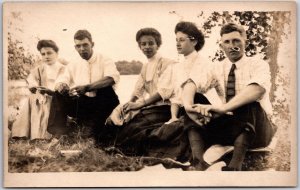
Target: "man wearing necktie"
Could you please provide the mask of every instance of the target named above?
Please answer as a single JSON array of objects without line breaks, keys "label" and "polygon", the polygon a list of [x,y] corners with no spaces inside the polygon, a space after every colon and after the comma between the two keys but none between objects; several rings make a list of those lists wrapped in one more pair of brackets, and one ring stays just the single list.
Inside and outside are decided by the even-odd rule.
[{"label": "man wearing necktie", "polygon": [[[197,170],[205,170],[209,165],[204,161],[203,156],[206,149],[215,144],[228,145],[234,145],[234,149],[233,156],[228,166],[223,167],[222,170],[227,171],[238,171],[242,170],[242,165],[247,149],[252,148],[264,147],[269,144],[276,130],[271,124],[267,115],[272,113],[272,108],[269,99],[269,92],[271,87],[269,65],[265,62],[256,57],[246,57],[244,54],[246,43],[246,33],[242,26],[230,23],[223,26],[220,33],[221,37],[221,41],[220,46],[225,53],[227,58],[221,63],[210,63],[211,67],[206,74],[194,72],[189,80],[184,84],[183,97],[184,105],[189,117],[187,122],[191,130],[197,131],[194,142],[198,142],[198,148],[193,150],[194,152],[193,157],[198,159],[198,165],[194,167]],[[213,105],[194,104],[194,98],[195,92],[200,90],[204,93],[212,88],[215,88],[223,103],[219,105]]]}]

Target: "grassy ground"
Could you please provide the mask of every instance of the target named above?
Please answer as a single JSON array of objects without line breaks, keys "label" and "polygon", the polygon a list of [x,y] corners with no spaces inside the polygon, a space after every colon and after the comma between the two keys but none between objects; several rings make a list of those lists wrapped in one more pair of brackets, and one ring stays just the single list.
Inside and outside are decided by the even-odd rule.
[{"label": "grassy ground", "polygon": [[[59,172],[63,171],[72,172],[89,172],[112,171],[135,171],[140,170],[146,165],[152,165],[153,162],[146,161],[141,157],[128,157],[119,152],[113,151],[108,148],[95,146],[93,139],[83,139],[79,133],[70,138],[62,137],[59,139],[31,141],[29,140],[14,140],[10,139],[8,143],[8,168],[9,172]],[[290,125],[287,117],[274,116],[274,122],[278,126],[278,130],[275,136],[276,136],[278,140],[275,148],[272,152],[266,153],[247,153],[247,155],[243,166],[244,170],[253,171],[271,170],[282,171],[290,171],[290,153],[291,151],[289,138],[287,130]],[[26,96],[15,89],[11,89],[9,97],[9,106],[16,108],[21,100]],[[81,153],[68,156],[62,155],[61,150],[80,150]],[[227,162],[230,158],[229,154],[225,159]],[[13,120],[10,121],[12,124]]]}]

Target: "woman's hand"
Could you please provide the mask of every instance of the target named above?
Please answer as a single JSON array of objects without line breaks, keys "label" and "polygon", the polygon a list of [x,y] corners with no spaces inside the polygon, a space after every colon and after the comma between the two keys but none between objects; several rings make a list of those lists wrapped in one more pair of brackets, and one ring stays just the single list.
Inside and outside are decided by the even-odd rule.
[{"label": "woman's hand", "polygon": [[185,106],[185,108],[186,112],[190,119],[194,121],[194,122],[200,126],[203,126],[207,124],[211,121],[212,115],[209,111],[211,106],[211,105],[198,104],[194,104],[190,106]]},{"label": "woman's hand", "polygon": [[29,90],[31,93],[35,94],[37,90],[37,88],[35,87],[30,87]]},{"label": "woman's hand", "polygon": [[142,108],[143,106],[143,104],[142,103],[134,102],[130,102],[126,103],[123,107],[124,112],[127,113],[132,110],[138,110]]},{"label": "woman's hand", "polygon": [[201,126],[201,127],[209,123],[211,119],[212,118],[208,117],[202,115],[198,113],[192,112],[186,112],[190,119],[194,121],[197,125]]},{"label": "woman's hand", "polygon": [[53,95],[54,93],[55,92],[45,87],[37,87],[37,90],[41,93],[39,94],[45,95],[43,94]]}]

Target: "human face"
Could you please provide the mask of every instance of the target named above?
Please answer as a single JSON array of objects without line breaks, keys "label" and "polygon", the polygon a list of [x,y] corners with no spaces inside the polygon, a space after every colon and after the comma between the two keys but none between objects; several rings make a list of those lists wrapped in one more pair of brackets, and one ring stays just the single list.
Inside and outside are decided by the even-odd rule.
[{"label": "human face", "polygon": [[52,49],[54,48],[48,47],[44,47],[40,49],[40,52],[42,57],[42,61],[47,64],[50,65],[54,64],[56,61],[58,56],[57,52]]},{"label": "human face", "polygon": [[195,50],[196,41],[195,40],[191,40],[188,35],[179,31],[179,32],[176,33],[177,50],[179,54],[183,54],[185,56],[189,55],[191,53]]},{"label": "human face", "polygon": [[94,43],[89,40],[88,38],[83,38],[85,39],[81,40],[74,39],[75,44],[75,48],[81,57],[86,60],[89,60],[93,53],[93,49]]},{"label": "human face", "polygon": [[229,60],[234,63],[241,59],[243,57],[245,48],[245,40],[241,35],[239,32],[235,31],[227,34],[223,34],[221,38],[221,47],[224,51]]},{"label": "human face", "polygon": [[154,37],[149,35],[144,35],[146,36],[142,36],[139,41],[139,46],[142,51],[144,54],[148,59],[152,57],[156,54],[159,47],[158,46]]}]

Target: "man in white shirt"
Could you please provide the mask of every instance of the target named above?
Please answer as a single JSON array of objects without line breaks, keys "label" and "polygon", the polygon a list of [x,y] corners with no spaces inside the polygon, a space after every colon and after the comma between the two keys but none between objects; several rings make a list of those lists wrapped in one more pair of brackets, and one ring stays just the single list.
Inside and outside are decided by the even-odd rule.
[{"label": "man in white shirt", "polygon": [[[233,156],[228,166],[223,167],[222,170],[227,171],[238,171],[242,169],[242,165],[247,149],[267,146],[270,142],[276,130],[274,129],[269,120],[267,114],[271,114],[272,110],[269,98],[269,92],[271,87],[269,65],[265,62],[254,57],[246,57],[244,54],[246,39],[246,32],[242,27],[232,23],[223,26],[221,30],[221,47],[225,53],[227,58],[221,63],[212,63],[210,68],[206,74],[196,72],[200,69],[195,69],[189,80],[184,84],[183,97],[184,105],[190,119],[189,125],[194,132],[198,134],[198,158],[200,162],[198,169],[205,169],[206,164],[203,159],[203,153],[209,146],[215,144],[230,145],[234,145],[234,149]],[[224,104],[218,105],[194,104],[194,96],[196,91],[204,93],[208,90],[214,87]]]},{"label": "man in white shirt", "polygon": [[76,62],[72,62],[67,65],[64,73],[56,80],[56,93],[53,97],[53,104],[51,107],[49,120],[48,131],[53,134],[65,134],[70,131],[66,125],[67,115],[79,119],[83,125],[91,125],[93,135],[98,138],[103,132],[103,127],[106,119],[112,111],[119,103],[118,97],[114,90],[114,86],[119,80],[119,74],[114,63],[111,59],[107,58],[100,54],[93,51],[94,43],[91,34],[86,30],[78,30],[74,36],[75,48],[82,59],[81,59]]}]

